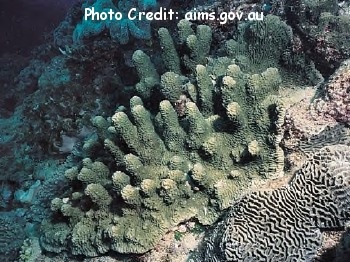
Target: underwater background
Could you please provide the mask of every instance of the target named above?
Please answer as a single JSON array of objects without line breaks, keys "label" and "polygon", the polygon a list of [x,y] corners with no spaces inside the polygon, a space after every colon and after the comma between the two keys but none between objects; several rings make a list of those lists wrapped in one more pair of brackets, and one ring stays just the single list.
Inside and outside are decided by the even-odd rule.
[{"label": "underwater background", "polygon": [[[141,261],[199,261],[350,261],[350,59],[350,1],[324,0],[210,0],[118,0],[44,1],[0,0],[0,258],[4,261]],[[93,9],[98,13],[118,12],[120,19],[84,19],[85,11]],[[165,12],[168,16],[158,20],[133,19],[130,14]],[[176,13],[170,20],[170,9]]]}]

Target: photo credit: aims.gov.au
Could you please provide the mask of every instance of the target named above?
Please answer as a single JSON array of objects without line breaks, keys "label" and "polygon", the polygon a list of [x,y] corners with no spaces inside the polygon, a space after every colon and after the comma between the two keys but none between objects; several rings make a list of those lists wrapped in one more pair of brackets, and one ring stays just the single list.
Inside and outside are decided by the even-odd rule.
[{"label": "photo credit: aims.gov.au", "polygon": [[169,9],[161,7],[156,11],[140,11],[136,8],[131,8],[127,13],[123,12],[115,11],[112,8],[107,11],[99,12],[95,11],[94,7],[89,8],[85,8],[84,15],[84,20],[100,21],[111,20],[119,21],[123,19],[136,20],[147,20],[151,21],[155,20],[160,21],[170,21],[175,20],[184,19],[192,21],[207,21],[205,20],[213,21],[217,20],[220,24],[224,24],[231,21],[240,21],[244,20],[251,21],[258,21],[263,20],[264,16],[264,12],[252,12],[232,11],[216,13],[217,12],[198,11],[194,10],[184,14],[184,17],[180,17],[178,12],[174,11],[173,9]]}]

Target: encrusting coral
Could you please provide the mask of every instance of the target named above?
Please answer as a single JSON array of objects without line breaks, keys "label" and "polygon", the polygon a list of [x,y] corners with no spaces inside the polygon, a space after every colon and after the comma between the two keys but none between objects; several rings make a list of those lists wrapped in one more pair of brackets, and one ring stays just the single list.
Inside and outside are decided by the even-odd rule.
[{"label": "encrusting coral", "polygon": [[321,88],[320,92],[322,97],[315,100],[314,103],[315,110],[320,114],[325,116],[333,118],[339,122],[350,124],[350,60],[345,60],[339,68]]},{"label": "encrusting coral", "polygon": [[[52,206],[55,216],[43,223],[41,241],[43,248],[54,253],[66,250],[74,255],[96,256],[112,250],[121,253],[143,253],[151,249],[170,228],[183,221],[194,219],[204,225],[212,224],[231,203],[235,199],[240,196],[252,179],[267,178],[280,175],[283,168],[283,152],[279,145],[283,107],[277,96],[282,81],[277,68],[269,68],[258,74],[244,73],[231,57],[209,58],[211,31],[209,26],[199,26],[194,31],[188,21],[180,21],[179,26],[180,44],[189,51],[186,55],[176,54],[175,43],[166,28],[159,29],[161,42],[169,52],[163,53],[163,59],[173,59],[164,64],[168,72],[158,73],[147,54],[139,50],[134,53],[133,60],[140,79],[135,88],[139,95],[132,98],[128,109],[118,109],[111,118],[105,119],[99,116],[92,121],[98,129],[99,143],[104,144],[105,150],[95,152],[84,159],[81,166],[67,170],[66,175],[72,182],[72,189],[61,198],[53,200]],[[182,115],[177,109],[179,98],[182,102]],[[62,233],[56,236],[57,229]],[[85,151],[92,153],[93,149]]]},{"label": "encrusting coral", "polygon": [[293,37],[292,29],[284,22],[279,17],[270,15],[265,17],[263,21],[245,24],[240,30],[241,31],[237,40],[231,40],[227,41],[226,46],[229,55],[236,58],[238,64],[242,67],[253,67],[263,70],[271,66],[276,66],[282,55],[291,44]]},{"label": "encrusting coral", "polygon": [[[271,191],[261,191],[248,194],[234,204],[229,210],[223,219],[209,232],[206,240],[203,244],[200,254],[194,261],[220,262],[225,261],[312,261],[321,245],[322,241],[321,230],[329,230],[343,227],[350,218],[350,146],[350,132],[344,127],[339,127],[327,130],[320,136],[315,137],[305,145],[303,149],[309,156],[305,164],[296,173],[288,186]],[[341,142],[333,136],[339,134],[340,131],[346,135]]]}]

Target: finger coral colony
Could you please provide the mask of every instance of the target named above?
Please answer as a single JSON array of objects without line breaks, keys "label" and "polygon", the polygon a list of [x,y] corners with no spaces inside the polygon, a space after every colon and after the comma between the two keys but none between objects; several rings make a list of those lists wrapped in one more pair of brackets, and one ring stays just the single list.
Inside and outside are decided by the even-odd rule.
[{"label": "finger coral colony", "polygon": [[[213,1],[204,4],[199,1],[182,1],[178,2],[145,0],[135,1],[87,0],[73,6],[65,19],[54,32],[54,42],[37,48],[29,65],[20,72],[8,97],[17,102],[17,107],[0,111],[0,140],[2,192],[0,196],[0,258],[23,261],[81,261],[89,257],[99,257],[106,261],[213,261],[312,261],[316,258],[322,261],[325,231],[344,231],[333,258],[343,256],[349,250],[347,226],[350,218],[350,98],[349,34],[350,22],[348,1]],[[125,14],[132,8],[138,11],[151,11],[160,6],[171,7],[181,15],[192,10],[225,9],[262,12],[265,18],[260,21],[231,21],[225,24],[214,21],[163,21],[131,20]],[[180,241],[190,223],[192,231],[200,226],[206,232],[197,234],[196,245],[180,260],[168,249],[166,257],[152,256],[166,236],[176,228],[175,241]],[[92,8],[97,12],[119,12],[123,18],[115,21],[83,19],[85,8]],[[266,181],[280,181],[290,178],[288,182],[275,188],[266,187]],[[26,93],[27,98],[19,97],[18,92]]]}]

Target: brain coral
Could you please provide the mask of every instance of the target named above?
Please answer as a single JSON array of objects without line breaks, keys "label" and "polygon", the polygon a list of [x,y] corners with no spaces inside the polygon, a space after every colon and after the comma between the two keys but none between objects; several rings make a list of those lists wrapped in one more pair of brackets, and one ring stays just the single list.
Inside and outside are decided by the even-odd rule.
[{"label": "brain coral", "polygon": [[[204,244],[202,257],[197,261],[312,261],[322,243],[322,237],[321,230],[334,229],[344,227],[350,216],[350,150],[349,136],[345,144],[328,145],[322,141],[325,137],[329,141],[334,141],[332,132],[327,131],[328,135],[323,133],[321,137],[313,137],[311,142],[325,146],[310,155],[307,161],[295,175],[288,186],[272,191],[262,191],[248,194],[232,206],[225,217],[215,227]],[[310,148],[315,147],[310,144],[305,147],[307,154],[311,152]],[[343,130],[343,134],[349,135],[349,130]],[[339,128],[334,130],[339,135]]]},{"label": "brain coral", "polygon": [[133,1],[125,0],[121,0],[116,4],[111,0],[95,0],[93,1],[88,1],[83,4],[82,8],[94,8],[94,12],[104,12],[108,13],[110,9],[115,13],[122,13],[122,19],[118,20],[113,19],[97,20],[91,20],[91,18],[83,19],[76,27],[73,33],[73,43],[78,44],[85,40],[98,35],[107,30],[109,31],[111,38],[121,44],[125,44],[129,43],[130,35],[138,39],[151,39],[151,32],[150,21],[145,19],[141,20],[136,19],[130,20],[127,16],[128,11],[132,8],[137,8],[138,11],[143,11],[155,7],[157,3],[152,0],[141,1],[131,0]]},{"label": "brain coral", "polygon": [[278,91],[282,80],[276,68],[269,68],[258,74],[244,73],[231,57],[209,57],[212,30],[207,26],[192,27],[188,21],[181,21],[178,26],[181,48],[188,51],[185,55],[177,52],[175,43],[165,27],[160,30],[160,42],[163,48],[162,59],[173,59],[164,64],[167,72],[159,73],[148,55],[139,49],[134,53],[133,60],[140,79],[135,88],[139,95],[130,100],[129,107],[118,109],[111,118],[95,117],[93,121],[99,137],[97,143],[104,144],[104,149],[95,151],[90,147],[91,141],[84,145],[87,156],[80,165],[66,171],[66,177],[72,181],[72,188],[60,198],[55,198],[52,203],[53,216],[43,223],[41,242],[44,249],[53,252],[67,251],[73,255],[96,256],[112,250],[121,253],[142,253],[151,249],[170,228],[185,220],[194,219],[205,225],[214,223],[224,209],[229,207],[232,200],[236,199],[254,178],[267,178],[278,175],[283,168],[283,151],[279,146],[280,138],[280,127],[284,106],[279,102]]}]

